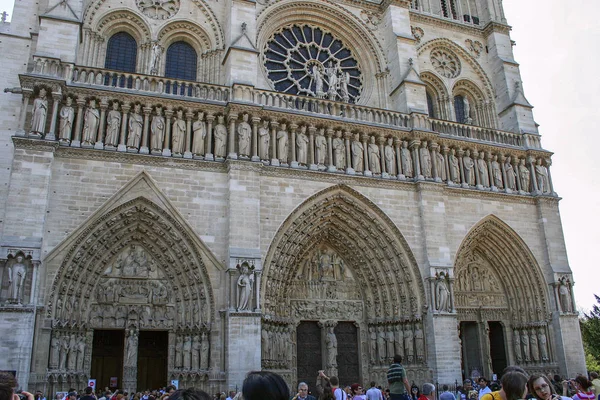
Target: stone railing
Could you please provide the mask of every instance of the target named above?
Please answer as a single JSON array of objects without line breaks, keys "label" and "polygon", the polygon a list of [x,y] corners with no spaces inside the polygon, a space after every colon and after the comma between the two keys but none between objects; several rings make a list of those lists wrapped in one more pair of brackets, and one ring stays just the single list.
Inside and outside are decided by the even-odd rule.
[{"label": "stone railing", "polygon": [[489,128],[463,124],[450,121],[430,119],[432,131],[445,135],[462,138],[508,145],[512,146],[523,147],[523,135],[511,132],[507,132]]}]

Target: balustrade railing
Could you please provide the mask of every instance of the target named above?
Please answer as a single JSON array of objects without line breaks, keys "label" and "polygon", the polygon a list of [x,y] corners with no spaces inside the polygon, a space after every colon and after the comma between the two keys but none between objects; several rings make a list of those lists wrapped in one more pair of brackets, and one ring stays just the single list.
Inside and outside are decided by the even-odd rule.
[{"label": "balustrade railing", "polygon": [[430,119],[432,131],[445,135],[462,138],[501,144],[519,147],[526,146],[523,142],[523,135],[519,133],[508,132],[484,127],[462,124],[450,121],[442,120]]}]

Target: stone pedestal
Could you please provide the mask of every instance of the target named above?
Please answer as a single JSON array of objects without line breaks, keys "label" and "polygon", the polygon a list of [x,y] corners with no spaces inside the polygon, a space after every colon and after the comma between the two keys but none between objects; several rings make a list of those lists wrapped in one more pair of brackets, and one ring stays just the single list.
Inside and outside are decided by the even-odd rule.
[{"label": "stone pedestal", "polygon": [[225,368],[227,372],[227,386],[241,388],[245,377],[248,372],[261,369],[261,312],[243,312],[227,311],[225,317],[225,345],[226,349]]}]

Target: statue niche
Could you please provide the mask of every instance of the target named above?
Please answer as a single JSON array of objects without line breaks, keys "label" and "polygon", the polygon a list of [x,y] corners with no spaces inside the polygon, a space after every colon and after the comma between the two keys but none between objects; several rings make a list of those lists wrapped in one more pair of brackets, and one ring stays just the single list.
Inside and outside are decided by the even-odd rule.
[{"label": "statue niche", "polygon": [[0,289],[0,300],[12,304],[25,304],[29,303],[29,298],[31,286],[32,265],[30,257],[26,257],[22,252],[18,252],[15,256],[9,255],[8,260],[6,261]]}]

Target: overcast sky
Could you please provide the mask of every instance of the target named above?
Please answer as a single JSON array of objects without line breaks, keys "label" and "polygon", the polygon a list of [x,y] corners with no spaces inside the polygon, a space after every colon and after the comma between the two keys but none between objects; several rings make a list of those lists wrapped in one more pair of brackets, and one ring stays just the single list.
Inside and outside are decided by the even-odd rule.
[{"label": "overcast sky", "polygon": [[[581,310],[589,310],[595,302],[593,294],[600,294],[600,273],[596,265],[595,246],[600,247],[600,194],[598,158],[595,154],[599,150],[600,136],[598,129],[600,125],[600,24],[597,19],[600,14],[600,0],[582,0],[574,3],[561,0],[504,0],[505,13],[509,24],[513,27],[512,38],[517,44],[514,49],[516,61],[521,64],[521,71],[526,97],[534,107],[534,116],[541,129],[543,147],[554,152],[552,172],[555,189],[562,198],[560,206],[570,265],[574,273],[576,303]],[[0,9],[12,14],[13,0],[0,0]]]}]

